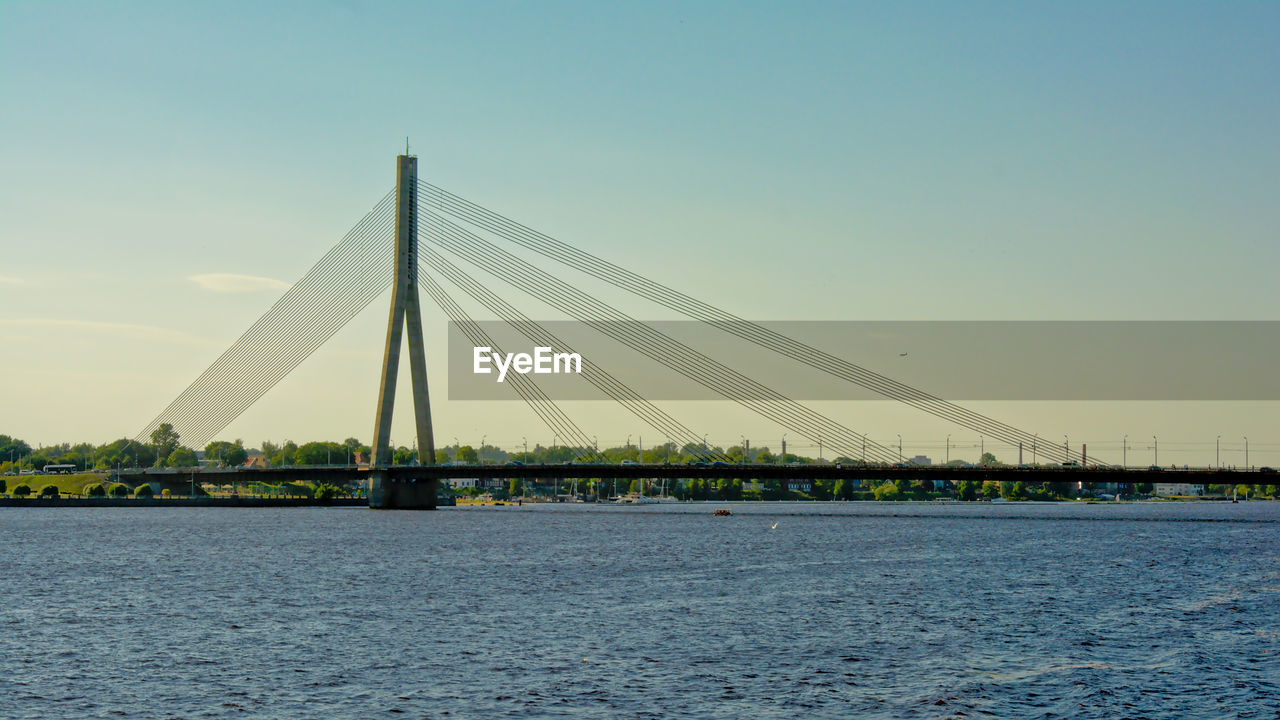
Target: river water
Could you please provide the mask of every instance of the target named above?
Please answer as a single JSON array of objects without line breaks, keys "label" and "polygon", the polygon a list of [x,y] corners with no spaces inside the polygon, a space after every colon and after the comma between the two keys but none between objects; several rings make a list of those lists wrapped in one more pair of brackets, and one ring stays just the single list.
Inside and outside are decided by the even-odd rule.
[{"label": "river water", "polygon": [[[7,718],[1112,718],[1276,718],[1280,712],[1280,502],[1234,504],[698,504],[633,507],[557,506],[398,512],[352,509],[94,508],[0,508],[0,717]],[[711,517],[715,507],[731,507],[732,517]]]}]

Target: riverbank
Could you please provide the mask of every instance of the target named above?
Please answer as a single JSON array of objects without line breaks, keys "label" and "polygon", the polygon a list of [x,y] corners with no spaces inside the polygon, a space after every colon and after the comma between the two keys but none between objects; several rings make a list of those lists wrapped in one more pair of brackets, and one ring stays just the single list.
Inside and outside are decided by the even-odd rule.
[{"label": "riverbank", "polygon": [[89,497],[75,496],[39,497],[33,496],[28,498],[12,497],[0,497],[0,508],[7,507],[172,507],[176,506],[199,507],[368,507],[368,500],[363,498],[337,498],[322,500],[306,497],[239,496],[195,497],[170,496],[142,497]]}]

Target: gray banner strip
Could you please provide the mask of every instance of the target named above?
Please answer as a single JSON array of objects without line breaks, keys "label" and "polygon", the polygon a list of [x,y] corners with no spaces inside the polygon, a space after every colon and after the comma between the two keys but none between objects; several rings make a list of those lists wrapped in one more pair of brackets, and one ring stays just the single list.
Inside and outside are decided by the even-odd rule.
[{"label": "gray banner strip", "polygon": [[[1227,401],[1280,399],[1280,321],[759,321],[760,325],[881,375],[948,400],[1042,400]],[[693,321],[658,321],[617,324],[612,330],[629,335],[651,328],[794,400],[877,400],[884,396],[748,342],[707,324]],[[551,353],[578,352],[586,370],[594,363],[649,400],[722,400],[727,398],[581,322],[550,321],[539,324],[562,342]],[[535,354],[535,343],[503,321],[479,322],[502,355],[483,363],[491,372],[475,373],[475,345],[451,322],[448,340],[449,396],[451,400],[517,400],[508,382],[498,382],[498,365],[506,354]],[[606,400],[610,399],[579,373],[529,374],[553,400]],[[735,399],[747,398],[750,393],[738,390],[730,394]],[[518,358],[506,372],[526,366]]]}]

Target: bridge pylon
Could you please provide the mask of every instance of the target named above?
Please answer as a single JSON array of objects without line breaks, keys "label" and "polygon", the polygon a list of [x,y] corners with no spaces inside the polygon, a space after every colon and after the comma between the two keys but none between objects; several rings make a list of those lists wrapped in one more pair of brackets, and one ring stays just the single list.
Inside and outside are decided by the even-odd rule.
[{"label": "bridge pylon", "polygon": [[397,158],[395,257],[394,279],[375,422],[368,492],[370,506],[376,508],[435,509],[438,480],[406,478],[400,473],[394,479],[385,471],[392,463],[390,432],[395,396],[403,329],[407,327],[409,357],[419,465],[433,465],[435,460],[417,276],[418,259],[417,240],[417,157],[406,154]]}]

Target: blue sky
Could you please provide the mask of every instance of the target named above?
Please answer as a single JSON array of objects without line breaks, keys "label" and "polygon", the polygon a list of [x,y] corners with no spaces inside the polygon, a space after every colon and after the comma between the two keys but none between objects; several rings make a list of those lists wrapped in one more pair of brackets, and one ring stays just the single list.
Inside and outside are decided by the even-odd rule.
[{"label": "blue sky", "polygon": [[[1280,203],[1280,6],[1267,3],[969,3],[523,3],[166,3],[2,2],[0,8],[0,332],[5,334],[0,431],[38,441],[103,440],[136,431],[173,397],[392,186],[394,157],[409,135],[424,178],[535,227],[748,317],[775,319],[1272,319],[1278,298]],[[369,435],[385,302],[381,300],[225,433],[249,441]],[[1236,406],[1010,407],[1002,418],[1088,437],[1163,432],[1191,441],[1227,432],[1280,441],[1274,404]],[[437,391],[440,436],[483,434],[510,444],[541,432],[532,416],[446,402]],[[872,403],[832,411],[871,433],[940,440],[950,429]],[[713,435],[778,434],[729,408],[711,404],[687,409]],[[576,411],[603,436],[644,432],[629,417],[589,406]],[[216,292],[190,278],[210,272],[260,277],[256,291]],[[669,315],[619,299],[642,318]]]}]

